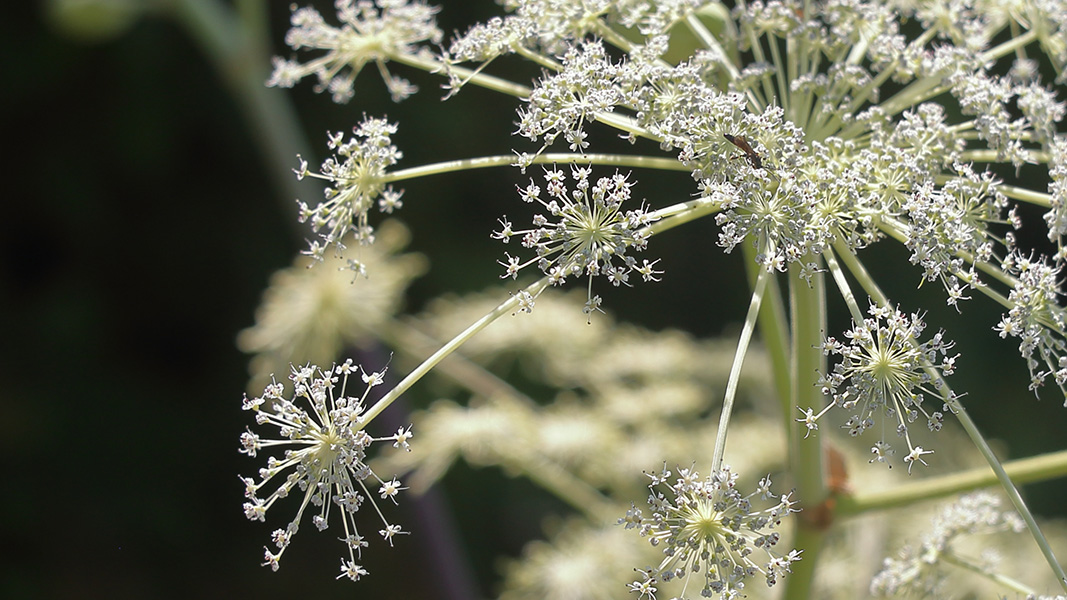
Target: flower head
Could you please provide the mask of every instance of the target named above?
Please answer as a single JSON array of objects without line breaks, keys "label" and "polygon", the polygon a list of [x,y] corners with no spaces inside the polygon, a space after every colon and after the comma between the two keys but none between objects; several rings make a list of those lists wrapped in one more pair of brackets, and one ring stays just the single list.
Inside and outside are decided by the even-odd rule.
[{"label": "flower head", "polygon": [[384,66],[388,60],[416,53],[418,43],[426,41],[438,43],[443,35],[436,25],[434,15],[438,9],[419,2],[404,0],[335,0],[337,15],[343,24],[340,28],[328,25],[318,11],[311,7],[293,8],[291,19],[292,28],[286,33],[286,44],[295,50],[307,49],[325,50],[326,54],[303,64],[277,57],[273,58],[274,70],[266,85],[289,88],[306,76],[315,75],[318,80],[315,92],[329,91],[336,103],[345,103],[354,96],[354,81],[364,66],[371,62],[376,63],[394,100],[398,101],[411,95],[417,89],[407,81],[392,75]]},{"label": "flower head", "polygon": [[519,111],[518,134],[533,140],[544,139],[543,151],[561,135],[571,151],[582,151],[589,146],[585,126],[596,119],[598,113],[609,112],[624,99],[616,81],[618,67],[609,61],[604,48],[600,42],[588,42],[571,49],[562,58],[562,73],[541,80],[529,99],[527,109]]},{"label": "flower head", "polygon": [[[561,285],[568,277],[584,275],[591,278],[603,274],[614,286],[629,285],[630,274],[638,273],[644,281],[655,281],[661,272],[654,269],[656,261],[639,263],[628,252],[645,249],[649,235],[646,226],[655,220],[644,207],[624,211],[621,205],[631,197],[628,177],[618,173],[611,177],[602,177],[592,184],[588,168],[574,167],[571,174],[575,189],[568,189],[566,173],[554,168],[545,171],[546,190],[532,182],[519,192],[525,203],[539,203],[547,212],[535,215],[531,229],[515,231],[505,217],[500,220],[502,228],[492,236],[506,243],[513,237],[519,236],[524,247],[535,250],[536,256],[525,261],[521,257],[507,255],[507,262],[500,262],[507,269],[502,278],[516,278],[522,268],[535,263],[554,285]],[[587,312],[597,309],[600,302],[599,296],[594,297],[590,291],[586,306]]]},{"label": "flower head", "polygon": [[[285,529],[276,530],[272,536],[277,551],[265,550],[265,565],[277,571],[283,553],[297,532],[305,510],[313,506],[313,523],[320,532],[328,527],[331,510],[338,510],[349,557],[342,560],[341,576],[356,580],[368,572],[355,562],[368,543],[356,523],[356,514],[368,499],[386,527],[379,532],[392,545],[394,535],[404,533],[399,526],[386,522],[373,497],[375,493],[394,502],[398,492],[404,489],[398,480],[383,481],[366,465],[367,449],[375,442],[391,441],[406,445],[411,433],[402,429],[392,436],[374,438],[364,431],[364,402],[371,388],[382,382],[382,373],[361,374],[367,390],[359,397],[345,395],[349,376],[362,370],[349,361],[325,371],[315,366],[292,367],[293,395],[285,398],[283,383],[271,382],[260,397],[244,400],[243,408],[255,412],[257,424],[278,427],[278,439],[265,439],[248,430],[241,437],[242,453],[255,457],[263,448],[284,447],[282,455],[268,457],[266,468],[260,468],[258,481],[251,477],[241,477],[245,487],[244,513],[249,520],[265,521],[266,513],[278,501],[296,490],[301,499],[297,514]],[[279,483],[264,497],[263,491],[272,480]]]},{"label": "flower head", "polygon": [[1004,531],[1020,532],[1025,528],[1022,520],[1014,511],[1000,511],[1000,499],[987,492],[978,492],[960,498],[957,502],[949,505],[935,518],[917,546],[905,546],[899,553],[897,558],[885,558],[882,569],[871,582],[871,592],[879,596],[903,596],[908,595],[938,597],[945,597],[944,583],[948,571],[953,565],[966,567],[983,572],[994,572],[991,564],[976,564],[974,560],[955,550],[953,546],[961,538]]},{"label": "flower head", "polygon": [[[822,381],[824,392],[834,400],[821,414],[815,416],[810,408],[802,420],[810,430],[817,429],[817,418],[834,406],[853,412],[845,425],[851,435],[856,436],[873,427],[880,416],[888,419],[890,427],[907,441],[909,452],[905,459],[910,468],[916,461],[925,463],[921,457],[931,452],[912,444],[908,429],[910,424],[923,416],[930,431],[941,430],[944,413],[924,406],[926,395],[941,399],[946,405],[954,400],[941,391],[940,375],[949,375],[954,371],[957,355],[948,354],[954,345],[939,332],[924,342],[918,341],[926,325],[919,314],[909,316],[892,307],[879,307],[872,304],[869,310],[871,316],[845,333],[847,343],[831,337],[824,342],[824,353],[839,355],[842,359]],[[872,461],[885,462],[885,456],[893,452],[885,440],[883,436],[871,451],[876,455]]]},{"label": "flower head", "polygon": [[1005,260],[1006,270],[1016,277],[1016,284],[1009,297],[1012,306],[995,328],[1002,338],[1015,337],[1020,339],[1019,351],[1026,360],[1031,377],[1030,390],[1037,390],[1050,374],[1064,395],[1067,407],[1067,343],[1054,332],[1067,331],[1067,315],[1059,303],[1059,276],[1063,265],[1052,265],[1014,253]]},{"label": "flower head", "polygon": [[[737,476],[726,466],[705,479],[692,469],[680,469],[674,484],[667,483],[673,473],[665,469],[659,474],[651,474],[649,504],[653,514],[646,518],[635,506],[618,522],[628,529],[636,527],[655,546],[663,545],[664,558],[657,567],[638,570],[643,578],[630,585],[630,590],[654,598],[655,582],[684,578],[688,587],[690,577],[702,578],[700,597],[722,596],[731,599],[742,597],[746,581],[761,573],[769,587],[774,585],[779,577],[789,572],[791,563],[800,559],[800,550],[791,550],[783,556],[774,550],[781,536],[776,529],[790,512],[798,512],[788,493],[775,504],[762,510],[754,510],[752,499],[766,500],[777,497],[770,492],[770,478],[763,479],[756,491],[744,496],[735,488]],[[767,562],[757,562],[752,555],[759,550]],[[667,490],[657,489],[664,484]]]},{"label": "flower head", "polygon": [[382,119],[365,117],[362,123],[353,129],[354,135],[346,140],[341,132],[329,135],[328,148],[335,153],[323,162],[319,173],[310,173],[306,161],[301,160],[298,177],[310,176],[326,180],[333,186],[325,189],[325,201],[312,208],[298,200],[300,222],[309,222],[322,241],[313,241],[303,253],[319,261],[323,260],[327,248],[334,244],[343,250],[341,240],[349,231],[359,244],[369,244],[374,242],[374,231],[369,222],[368,213],[377,206],[380,212],[391,213],[402,206],[402,191],[396,191],[385,181],[386,169],[398,163],[403,154],[392,143],[390,136],[396,132],[396,125]]}]

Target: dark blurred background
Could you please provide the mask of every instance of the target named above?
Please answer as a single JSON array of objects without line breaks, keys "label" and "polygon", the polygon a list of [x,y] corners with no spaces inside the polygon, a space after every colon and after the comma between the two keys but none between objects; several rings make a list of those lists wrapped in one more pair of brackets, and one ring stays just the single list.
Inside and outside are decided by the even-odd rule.
[{"label": "dark blurred background", "polygon": [[[4,75],[2,126],[9,180],[0,227],[1,450],[5,459],[0,532],[7,557],[0,565],[0,596],[7,598],[283,598],[309,594],[318,598],[434,598],[437,562],[421,553],[418,535],[406,536],[391,550],[376,539],[364,557],[372,576],[357,584],[333,581],[342,544],[307,525],[287,553],[278,574],[258,566],[270,532],[291,516],[284,507],[267,525],[247,521],[241,513],[242,486],[236,475],[253,473],[249,459],[237,453],[239,435],[250,421],[240,409],[249,360],[234,347],[235,334],[248,325],[272,271],[287,266],[307,235],[295,225],[294,194],[313,204],[320,192],[312,186],[297,188],[264,151],[263,135],[275,124],[249,119],[250,109],[179,19],[152,12],[105,19],[89,28],[49,16],[55,5],[16,2],[2,21]],[[528,148],[511,137],[517,102],[473,87],[442,104],[437,79],[393,64],[392,69],[421,86],[419,95],[393,106],[373,68],[362,74],[352,103],[339,107],[304,83],[294,90],[267,90],[296,117],[307,139],[286,155],[302,153],[315,165],[323,157],[325,131],[349,130],[365,114],[400,120],[401,167]],[[403,218],[415,232],[411,249],[428,254],[432,270],[411,289],[408,312],[446,291],[473,291],[498,283],[500,247],[488,237],[500,215],[515,212],[514,186],[527,180],[511,168],[407,182]],[[911,308],[929,306],[929,322],[943,325],[964,352],[959,377],[976,414],[1015,457],[1059,448],[1062,436],[1033,435],[1035,422],[1062,432],[1065,413],[1055,393],[1038,402],[1022,391],[1028,378],[1014,346],[991,333],[998,309],[981,298],[968,305],[965,319],[942,307],[937,289],[913,292],[919,272],[873,266]],[[602,292],[615,315],[655,328],[678,327],[702,336],[735,332],[748,303],[738,255],[722,255],[711,222],[699,222],[654,240],[651,249],[666,270],[663,283]],[[531,487],[493,472],[460,468],[446,483],[436,505],[458,533],[459,564],[477,595],[495,594],[496,555],[516,556],[524,543],[538,534],[541,514],[564,510]],[[686,199],[692,188],[685,175],[639,175],[635,194],[658,206]],[[438,20],[447,34],[497,12],[493,2],[447,2]],[[1034,508],[1045,515],[1061,511],[1062,484],[1028,487]],[[290,54],[281,44],[289,13],[287,2],[270,3],[270,53]],[[409,395],[409,406],[424,405],[433,395],[417,387]],[[903,249],[893,248],[889,265],[908,260]],[[256,77],[265,82],[269,68],[265,52]]]}]

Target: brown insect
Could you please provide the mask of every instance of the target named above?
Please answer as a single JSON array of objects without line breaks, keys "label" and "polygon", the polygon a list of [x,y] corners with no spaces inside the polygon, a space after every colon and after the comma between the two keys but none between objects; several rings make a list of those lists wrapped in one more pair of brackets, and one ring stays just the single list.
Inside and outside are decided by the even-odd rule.
[{"label": "brown insect", "polygon": [[758,169],[762,169],[762,159],[759,154],[755,152],[743,136],[736,136],[728,134],[724,134],[724,137],[731,143],[740,149],[744,154],[747,159],[754,168]]}]

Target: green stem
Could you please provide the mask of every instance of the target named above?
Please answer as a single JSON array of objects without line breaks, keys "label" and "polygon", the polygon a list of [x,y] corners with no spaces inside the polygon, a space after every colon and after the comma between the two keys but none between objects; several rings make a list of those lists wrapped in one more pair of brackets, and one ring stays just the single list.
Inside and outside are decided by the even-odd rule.
[{"label": "green stem", "polygon": [[[592,31],[599,37],[605,41],[628,54],[633,51],[634,47],[632,42],[614,30],[608,23],[601,19],[596,19],[592,27]],[[658,63],[664,66],[670,66],[664,61],[660,60]]]},{"label": "green stem", "polygon": [[[518,98],[528,98],[532,90],[528,87],[497,77],[474,70],[450,64],[447,68],[454,73],[463,77],[463,84],[472,83],[481,87]],[[405,54],[401,55],[390,56],[390,60],[427,71],[431,73],[437,73],[444,72],[445,66],[438,60],[420,55]]]},{"label": "green stem", "polygon": [[741,75],[736,66],[725,57],[731,56],[725,48],[721,45],[716,37],[708,30],[695,14],[692,13],[686,16],[685,22],[690,31],[695,34],[708,50],[712,51],[712,56],[724,57],[718,63],[726,71],[731,81],[736,79]]},{"label": "green stem", "polygon": [[986,567],[977,565],[968,560],[964,559],[949,551],[940,554],[939,558],[942,562],[954,565],[978,575],[1019,594],[1024,594],[1031,596],[1035,594],[1034,590],[1022,583],[1009,577],[990,571]]},{"label": "green stem", "polygon": [[859,324],[863,322],[864,318],[862,311],[857,302],[854,296],[842,270],[833,254],[829,249],[824,252],[824,258],[832,275],[839,292],[842,296],[851,314],[854,323]]},{"label": "green stem", "polygon": [[[839,516],[855,516],[863,513],[907,506],[923,501],[941,498],[956,494],[993,486],[998,484],[997,474],[986,466],[957,473],[911,481],[895,485],[891,488],[874,492],[858,492],[839,496],[836,509]],[[1021,484],[1044,481],[1067,476],[1067,450],[1005,462],[1004,469],[1014,482]]]},{"label": "green stem", "polygon": [[980,63],[990,63],[1038,39],[1038,33],[1034,28],[1021,35],[1013,38],[987,51],[981,55]]},{"label": "green stem", "polygon": [[[520,300],[520,292],[512,295],[509,299],[499,305],[492,311],[474,323],[447,343],[426,359],[369,409],[364,414],[364,426],[391,404],[442,360],[455,351],[467,341],[491,323],[505,314],[512,313],[518,309]],[[526,287],[523,291],[534,297],[538,296],[549,284],[545,277]]]},{"label": "green stem", "polygon": [[728,430],[734,404],[740,374],[759,312],[764,292],[767,286],[767,280],[772,277],[771,273],[762,269],[757,278],[746,317],[734,356],[733,362],[729,376],[717,431],[712,461],[712,472],[718,472],[722,467]]},{"label": "green stem", "polygon": [[[726,48],[721,45],[718,40],[705,26],[695,14],[691,13],[685,19],[686,26],[697,36],[707,49],[712,51],[713,56],[723,57],[716,63],[722,66],[730,81],[737,79],[741,74],[736,65],[731,62],[728,57],[736,57],[738,52],[728,52]],[[754,112],[758,113],[763,111],[763,104],[756,96],[752,88],[746,88],[745,93]]]},{"label": "green stem", "polygon": [[721,203],[704,198],[699,198],[665,207],[648,213],[649,218],[658,220],[645,228],[650,235],[654,235],[718,211],[721,207]]},{"label": "green stem", "polygon": [[[960,159],[969,162],[983,162],[994,163],[1009,162],[999,155],[999,151],[992,149],[975,149],[973,150],[967,150],[960,153]],[[1048,163],[1051,157],[1049,152],[1037,150],[1030,150],[1025,152],[1023,160],[1030,163]]]},{"label": "green stem", "polygon": [[[436,368],[437,373],[476,395],[486,398],[504,398],[528,410],[537,407],[538,403],[506,381],[466,357],[460,352],[456,352],[441,361]],[[416,319],[409,323],[393,317],[385,327],[375,330],[375,335],[390,347],[395,348],[398,354],[404,355],[417,362],[418,358],[432,353],[442,346],[439,340],[424,332]]]},{"label": "green stem", "polygon": [[[1022,518],[1049,565],[1059,580],[1063,588],[1067,591],[1067,577],[1032,514],[1022,498],[1017,488],[965,409],[958,401],[943,380],[941,389],[945,390],[946,402],[964,429],[968,436],[994,472],[1003,489]],[[850,270],[871,297],[881,306],[888,305],[888,299],[866,271],[862,264],[839,240],[834,247]]]},{"label": "green stem", "polygon": [[1007,197],[1030,203],[1045,208],[1050,208],[1052,205],[1052,198],[1050,194],[1010,185],[1001,184],[996,186],[997,191],[1001,192]]},{"label": "green stem", "polygon": [[562,70],[562,65],[558,62],[544,55],[534,51],[520,44],[512,44],[511,47],[517,55],[527,59],[532,63],[540,66],[548,70],[557,72]]},{"label": "green stem", "polygon": [[[569,164],[621,166],[679,171],[690,171],[676,159],[668,158],[631,155],[555,153],[545,153],[532,158],[533,164]],[[513,166],[517,159],[514,155],[491,156],[447,161],[393,171],[381,178],[382,183],[393,182],[446,173],[484,168]]]},{"label": "green stem", "polygon": [[775,73],[780,74],[773,79],[777,89],[776,94],[784,110],[789,111],[791,103],[786,81],[782,74],[786,73],[788,67],[783,62],[781,50],[778,45],[777,36],[773,35],[766,35],[769,44],[772,58],[775,66]]},{"label": "green stem", "polygon": [[[789,268],[789,286],[792,334],[791,397],[790,408],[801,406],[821,406],[826,400],[817,384],[819,374],[825,372],[825,359],[821,347],[826,327],[826,305],[824,275],[820,272],[815,273],[809,281],[800,276],[800,263],[792,263]],[[817,437],[806,440],[799,434],[799,425],[789,412],[784,418],[790,431],[790,470],[795,481],[798,501],[806,510],[818,510],[829,494],[823,476],[822,442]],[[825,538],[826,529],[817,525],[814,519],[795,519],[795,546],[804,550],[804,559],[793,565],[793,573],[785,579],[786,586],[785,597],[791,600],[803,600],[811,597],[813,580]],[[805,256],[801,262],[819,261],[818,256]]]},{"label": "green stem", "polygon": [[804,600],[812,596],[812,589],[818,565],[818,560],[826,540],[826,533],[824,529],[813,527],[806,519],[795,519],[796,525],[793,536],[793,547],[803,550],[802,559],[793,563],[791,567],[791,572],[784,582],[786,586],[783,598],[789,600]]},{"label": "green stem", "polygon": [[[790,370],[788,321],[779,284],[777,278],[770,278],[767,284],[768,289],[764,296],[759,317],[760,338],[768,353],[772,368],[772,374],[779,402],[783,423],[790,425],[794,408],[790,403],[792,399]],[[749,244],[742,244],[750,289],[754,289],[758,277],[763,270],[757,262],[755,247]],[[786,429],[791,437],[796,431],[793,427],[787,425]],[[788,447],[792,447],[793,442],[791,438]]]},{"label": "green stem", "polygon": [[626,133],[639,137],[659,142],[661,138],[652,134],[652,133],[640,126],[635,118],[615,112],[601,112],[595,114],[595,121],[608,125]]},{"label": "green stem", "polygon": [[[826,327],[825,320],[826,303],[824,276],[820,272],[812,276],[810,283],[799,275],[800,266],[795,263],[790,266],[790,300],[792,335],[792,408],[820,406],[827,402],[817,383],[821,373],[825,372],[825,357],[821,349]],[[798,499],[803,507],[816,507],[824,501],[828,493],[823,480],[822,455],[821,444],[814,442],[815,438],[804,441],[801,436],[796,435],[797,444],[790,449],[791,471],[796,479]],[[797,421],[789,415],[788,422],[790,427],[799,428]],[[808,256],[803,261],[815,260],[819,258]]]}]

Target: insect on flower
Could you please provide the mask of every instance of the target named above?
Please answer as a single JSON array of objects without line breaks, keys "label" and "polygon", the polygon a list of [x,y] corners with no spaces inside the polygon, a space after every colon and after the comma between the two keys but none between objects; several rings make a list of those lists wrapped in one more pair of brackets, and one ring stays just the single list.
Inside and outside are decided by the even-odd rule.
[{"label": "insect on flower", "polygon": [[728,134],[724,134],[724,137],[731,143],[739,148],[750,163],[755,169],[762,169],[762,159],[759,154],[755,152],[743,136],[736,136]]}]

